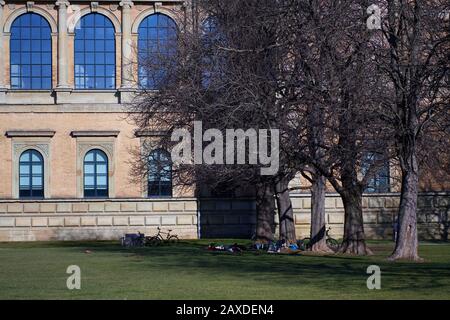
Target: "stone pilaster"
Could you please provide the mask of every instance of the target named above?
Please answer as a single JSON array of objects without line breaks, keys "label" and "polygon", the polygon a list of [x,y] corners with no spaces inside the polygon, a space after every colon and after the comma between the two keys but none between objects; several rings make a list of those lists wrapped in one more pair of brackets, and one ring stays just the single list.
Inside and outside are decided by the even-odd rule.
[{"label": "stone pilaster", "polygon": [[5,80],[5,67],[4,56],[5,58],[6,54],[4,51],[4,47],[3,42],[4,42],[3,31],[3,22],[4,24],[3,17],[3,8],[5,4],[5,1],[1,0],[0,1],[0,91],[5,89],[6,85]]},{"label": "stone pilaster", "polygon": [[122,49],[121,82],[121,88],[132,88],[132,37],[131,33],[132,29],[131,13],[131,8],[134,4],[129,0],[124,0],[119,3],[122,8]]},{"label": "stone pilaster", "polygon": [[68,82],[68,50],[67,43],[68,45],[67,37],[68,39],[67,30],[67,9],[70,3],[66,0],[59,0],[55,3],[58,8],[58,64],[57,68],[58,72],[57,83],[57,88],[65,89],[69,89]]}]

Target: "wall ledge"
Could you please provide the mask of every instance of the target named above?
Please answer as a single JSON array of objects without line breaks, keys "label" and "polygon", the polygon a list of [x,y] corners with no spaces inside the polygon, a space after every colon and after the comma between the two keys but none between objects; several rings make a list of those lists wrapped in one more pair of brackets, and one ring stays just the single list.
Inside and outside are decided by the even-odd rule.
[{"label": "wall ledge", "polygon": [[8,130],[10,131],[6,131],[6,136],[10,138],[15,137],[53,137],[55,133],[55,131],[51,130]]}]

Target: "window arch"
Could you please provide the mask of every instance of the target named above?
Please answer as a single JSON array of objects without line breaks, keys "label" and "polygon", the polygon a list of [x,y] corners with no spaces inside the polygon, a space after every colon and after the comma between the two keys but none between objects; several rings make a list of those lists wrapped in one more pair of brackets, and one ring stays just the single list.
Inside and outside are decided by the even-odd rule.
[{"label": "window arch", "polygon": [[93,149],[86,153],[84,160],[83,168],[84,176],[84,197],[108,197],[108,159],[106,154],[102,151],[98,149]]},{"label": "window arch", "polygon": [[75,70],[75,89],[115,89],[115,70],[116,66],[115,59],[115,29],[110,19],[103,15],[98,13],[91,13],[82,17],[77,23],[75,30],[74,58],[75,60],[74,66]]},{"label": "window arch", "polygon": [[171,67],[170,57],[174,55],[176,51],[177,37],[177,27],[175,21],[167,15],[160,13],[156,13],[145,17],[139,25],[138,32],[138,53],[139,75],[139,85],[148,89],[158,89],[163,85],[167,79],[167,68]]},{"label": "window arch", "polygon": [[19,198],[44,198],[44,161],[42,155],[37,151],[33,149],[30,149],[23,152],[20,157],[19,162]]},{"label": "window arch", "polygon": [[148,171],[148,196],[172,196],[172,163],[170,155],[166,150],[158,149],[151,152],[149,156]]},{"label": "window arch", "polygon": [[25,13],[16,18],[12,24],[11,28],[10,47],[10,76],[12,89],[52,89],[52,48],[51,29],[47,20],[39,14],[33,13]]}]

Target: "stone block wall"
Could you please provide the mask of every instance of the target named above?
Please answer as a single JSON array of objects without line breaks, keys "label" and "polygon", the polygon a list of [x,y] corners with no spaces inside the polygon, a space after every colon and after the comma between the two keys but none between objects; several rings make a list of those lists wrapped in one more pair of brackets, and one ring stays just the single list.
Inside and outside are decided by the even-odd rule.
[{"label": "stone block wall", "polygon": [[[256,205],[253,199],[215,199],[174,198],[170,199],[124,199],[90,200],[79,199],[26,201],[10,200],[0,200],[0,241],[78,240],[109,240],[118,239],[125,233],[139,231],[146,234],[155,234],[157,226],[161,226],[163,230],[172,229],[174,233],[185,239],[206,238],[250,238],[254,233],[256,222]],[[419,196],[419,235],[421,239],[447,239],[450,225],[450,193],[426,193]],[[397,211],[399,200],[398,194],[365,195],[363,199],[364,218],[366,235],[370,239],[392,239],[392,223]],[[294,194],[291,196],[298,239],[309,236],[311,201],[309,194]],[[326,215],[327,227],[331,227],[331,235],[336,238],[341,238],[343,233],[344,209],[340,197],[335,194],[329,194],[326,199]]]},{"label": "stone block wall", "polygon": [[[219,237],[251,237],[256,223],[256,206],[252,200],[242,200],[210,199],[208,200],[200,200],[200,229],[202,237],[210,238]],[[393,220],[397,213],[399,202],[399,193],[389,194],[366,194],[363,199],[363,210],[366,236],[370,239],[392,239]],[[419,196],[418,204],[419,208],[419,238],[424,239],[447,239],[450,225],[450,193],[424,193]],[[310,227],[310,217],[311,203],[310,194],[292,194],[291,196],[296,226],[297,238],[309,237]],[[336,194],[328,194],[325,205],[327,227],[331,227],[330,234],[336,238],[341,238],[343,234],[344,210],[341,198]]]},{"label": "stone block wall", "polygon": [[28,201],[0,200],[0,241],[77,240],[111,240],[118,239],[126,232],[135,233],[139,231],[146,234],[155,234],[157,226],[162,226],[163,232],[172,229],[172,234],[177,234],[180,238],[189,239],[197,238],[197,203],[195,199],[174,199],[167,200],[160,199],[124,200],[120,199],[110,200],[52,200]]}]

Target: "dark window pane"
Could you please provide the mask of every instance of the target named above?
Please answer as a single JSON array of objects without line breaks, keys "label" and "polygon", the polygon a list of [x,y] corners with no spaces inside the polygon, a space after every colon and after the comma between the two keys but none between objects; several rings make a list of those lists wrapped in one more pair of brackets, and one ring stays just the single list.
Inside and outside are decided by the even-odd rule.
[{"label": "dark window pane", "polygon": [[31,55],[31,58],[32,56],[31,62],[33,65],[33,67],[39,67],[40,69],[40,65],[42,61],[41,58],[41,54],[36,52]]},{"label": "dark window pane", "polygon": [[82,25],[85,27],[93,27],[94,25],[94,16],[96,15],[92,14],[89,14],[85,16],[84,15],[83,20],[82,18],[84,24]]},{"label": "dark window pane", "polygon": [[30,77],[31,75],[31,69],[30,65],[22,65],[20,70],[22,78],[23,77]]},{"label": "dark window pane", "polygon": [[105,68],[105,75],[108,77],[114,78],[115,74],[115,66],[113,65],[106,65]]},{"label": "dark window pane", "polygon": [[22,88],[32,89],[31,86],[31,78],[23,78],[22,76],[21,87]]},{"label": "dark window pane", "polygon": [[42,78],[42,87],[45,89],[51,89],[52,85],[51,82],[51,78]]},{"label": "dark window pane", "polygon": [[95,51],[105,51],[105,41],[103,40],[96,40],[95,45]]},{"label": "dark window pane", "polygon": [[105,84],[108,89],[114,89],[114,78],[112,77],[108,77],[110,78],[106,78],[105,83]]},{"label": "dark window pane", "polygon": [[43,40],[41,44],[42,46],[42,51],[46,52],[50,52],[52,51],[51,48],[51,40]]},{"label": "dark window pane", "polygon": [[47,77],[51,77],[51,66],[49,65],[43,65],[42,68],[42,76]]},{"label": "dark window pane", "polygon": [[93,53],[86,53],[84,56],[85,60],[85,64],[87,65],[91,65],[95,64],[95,54]]},{"label": "dark window pane", "polygon": [[98,65],[105,65],[105,56],[106,55],[102,54],[96,52],[95,57],[95,64]]},{"label": "dark window pane", "polygon": [[[11,40],[10,46],[11,52],[16,51],[20,51],[20,40]],[[17,32],[16,30],[15,32]]]},{"label": "dark window pane", "polygon": [[105,51],[108,52],[114,52],[115,48],[115,41],[113,40],[106,40],[105,43]]},{"label": "dark window pane", "polygon": [[44,52],[42,55],[42,64],[48,65],[51,66],[51,53],[49,52]]}]

